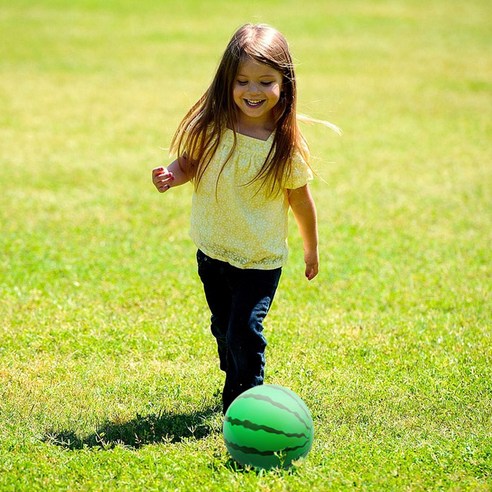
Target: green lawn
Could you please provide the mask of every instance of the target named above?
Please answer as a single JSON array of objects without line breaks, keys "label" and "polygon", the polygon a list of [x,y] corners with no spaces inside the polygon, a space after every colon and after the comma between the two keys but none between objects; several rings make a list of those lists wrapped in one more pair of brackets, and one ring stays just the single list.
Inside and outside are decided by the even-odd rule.
[{"label": "green lawn", "polygon": [[[489,1],[399,0],[204,2],[195,1],[0,0],[0,415],[0,487],[1,491],[74,490],[168,490],[187,491],[492,490],[491,189],[492,7]],[[194,247],[187,234],[191,192],[189,185],[160,196],[149,179],[152,167],[169,162],[167,148],[178,121],[207,86],[233,30],[246,21],[270,23],[286,34],[297,62],[300,112],[335,122],[345,131],[341,138],[321,127],[304,126],[318,176],[312,187],[319,213],[322,272],[312,284],[304,280],[301,244],[293,220],[290,234],[291,256],[267,324],[267,383],[285,385],[300,395],[312,411],[316,437],[309,457],[289,471],[259,472],[238,467],[229,457],[221,436],[220,391],[222,383],[201,286],[195,271]]]}]

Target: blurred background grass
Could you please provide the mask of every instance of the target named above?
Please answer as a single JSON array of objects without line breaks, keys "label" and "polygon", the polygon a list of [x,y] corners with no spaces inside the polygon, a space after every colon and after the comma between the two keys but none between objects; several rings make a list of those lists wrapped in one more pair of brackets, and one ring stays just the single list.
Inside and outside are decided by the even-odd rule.
[{"label": "blurred background grass", "polygon": [[[0,1],[0,412],[0,486],[7,490],[55,488],[108,489],[265,490],[339,490],[354,484],[369,489],[453,489],[486,490],[490,483],[491,342],[490,337],[491,90],[490,33],[491,6],[485,1],[279,1],[242,3],[182,1]],[[233,472],[222,444],[217,409],[221,380],[187,230],[191,190],[186,186],[162,197],[152,188],[150,168],[169,161],[166,148],[181,117],[207,86],[233,30],[246,21],[271,23],[288,37],[297,64],[300,112],[337,123],[345,132],[341,138],[321,127],[304,126],[318,176],[312,185],[319,212],[322,271],[314,283],[304,282],[301,247],[294,223],[290,233],[291,257],[267,325],[268,351],[267,382],[290,386],[305,399],[315,418],[317,437],[310,458],[296,473],[261,476]],[[135,450],[135,432],[145,445]],[[52,446],[70,438],[75,445]]]}]

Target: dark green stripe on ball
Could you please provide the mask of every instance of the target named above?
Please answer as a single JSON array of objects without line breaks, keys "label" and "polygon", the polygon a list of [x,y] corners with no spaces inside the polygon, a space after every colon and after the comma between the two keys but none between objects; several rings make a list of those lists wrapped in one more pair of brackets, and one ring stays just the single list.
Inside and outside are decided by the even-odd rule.
[{"label": "dark green stripe on ball", "polygon": [[309,439],[309,436],[303,433],[291,433],[285,432],[279,429],[273,428],[269,426],[254,423],[249,420],[242,420],[226,416],[225,421],[233,426],[236,425],[242,426],[250,430],[256,431],[261,430],[266,432],[271,433],[282,435],[286,437],[301,438]]},{"label": "dark green stripe on ball", "polygon": [[300,407],[308,421],[312,422],[311,416],[308,409],[307,408],[304,403],[297,395],[283,387],[279,386],[271,386],[273,389],[282,393],[289,397],[292,401]]},{"label": "dark green stripe on ball", "polygon": [[291,452],[299,450],[305,447],[308,442],[307,441],[300,445],[293,447],[287,447],[279,451],[277,450],[274,451],[270,450],[261,451],[256,448],[247,446],[243,446],[235,444],[225,440],[225,443],[228,448],[234,450],[239,451],[245,454],[255,454],[261,456],[273,456],[281,454],[281,455],[285,455]]},{"label": "dark green stripe on ball", "polygon": [[241,394],[240,398],[245,399],[254,399],[266,402],[282,410],[284,410],[293,415],[305,426],[308,431],[311,429],[311,425],[305,421],[305,419],[297,412],[292,410],[288,407],[279,402],[277,402],[271,398],[267,396],[258,394],[250,394],[246,393],[242,395]]}]

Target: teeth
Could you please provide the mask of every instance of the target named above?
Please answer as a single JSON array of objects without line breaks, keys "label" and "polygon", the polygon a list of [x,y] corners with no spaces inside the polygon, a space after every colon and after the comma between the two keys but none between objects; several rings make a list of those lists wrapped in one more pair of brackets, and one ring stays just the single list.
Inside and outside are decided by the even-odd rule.
[{"label": "teeth", "polygon": [[264,101],[260,100],[246,100],[248,104],[253,105],[258,105]]}]

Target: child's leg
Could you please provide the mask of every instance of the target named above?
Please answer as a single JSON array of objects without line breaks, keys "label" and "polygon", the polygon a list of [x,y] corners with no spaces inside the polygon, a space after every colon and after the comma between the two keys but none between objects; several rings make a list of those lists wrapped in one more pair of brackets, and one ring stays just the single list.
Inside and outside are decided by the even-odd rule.
[{"label": "child's leg", "polygon": [[269,310],[277,288],[282,269],[270,270],[239,269],[219,260],[212,259],[199,250],[197,254],[198,272],[203,284],[206,298],[211,312],[211,330],[217,341],[221,369],[227,373],[223,393],[223,407],[224,413],[235,398],[245,390],[263,383],[265,360],[264,354],[266,341],[263,335],[263,321]]},{"label": "child's leg", "polygon": [[230,266],[229,271],[229,281],[232,291],[232,299],[231,312],[227,334],[227,344],[229,348],[229,364],[223,398],[224,412],[237,396],[248,389],[263,383],[264,376],[266,339],[263,335],[263,321],[269,310],[280,279],[281,269],[269,270],[242,270]]},{"label": "child's leg", "polygon": [[229,265],[223,262],[212,259],[199,250],[197,254],[198,272],[204,287],[205,296],[211,312],[211,329],[212,333],[216,339],[217,344],[221,370],[227,372],[227,342],[226,338],[229,323],[231,303],[231,294],[227,279],[227,272]]}]

